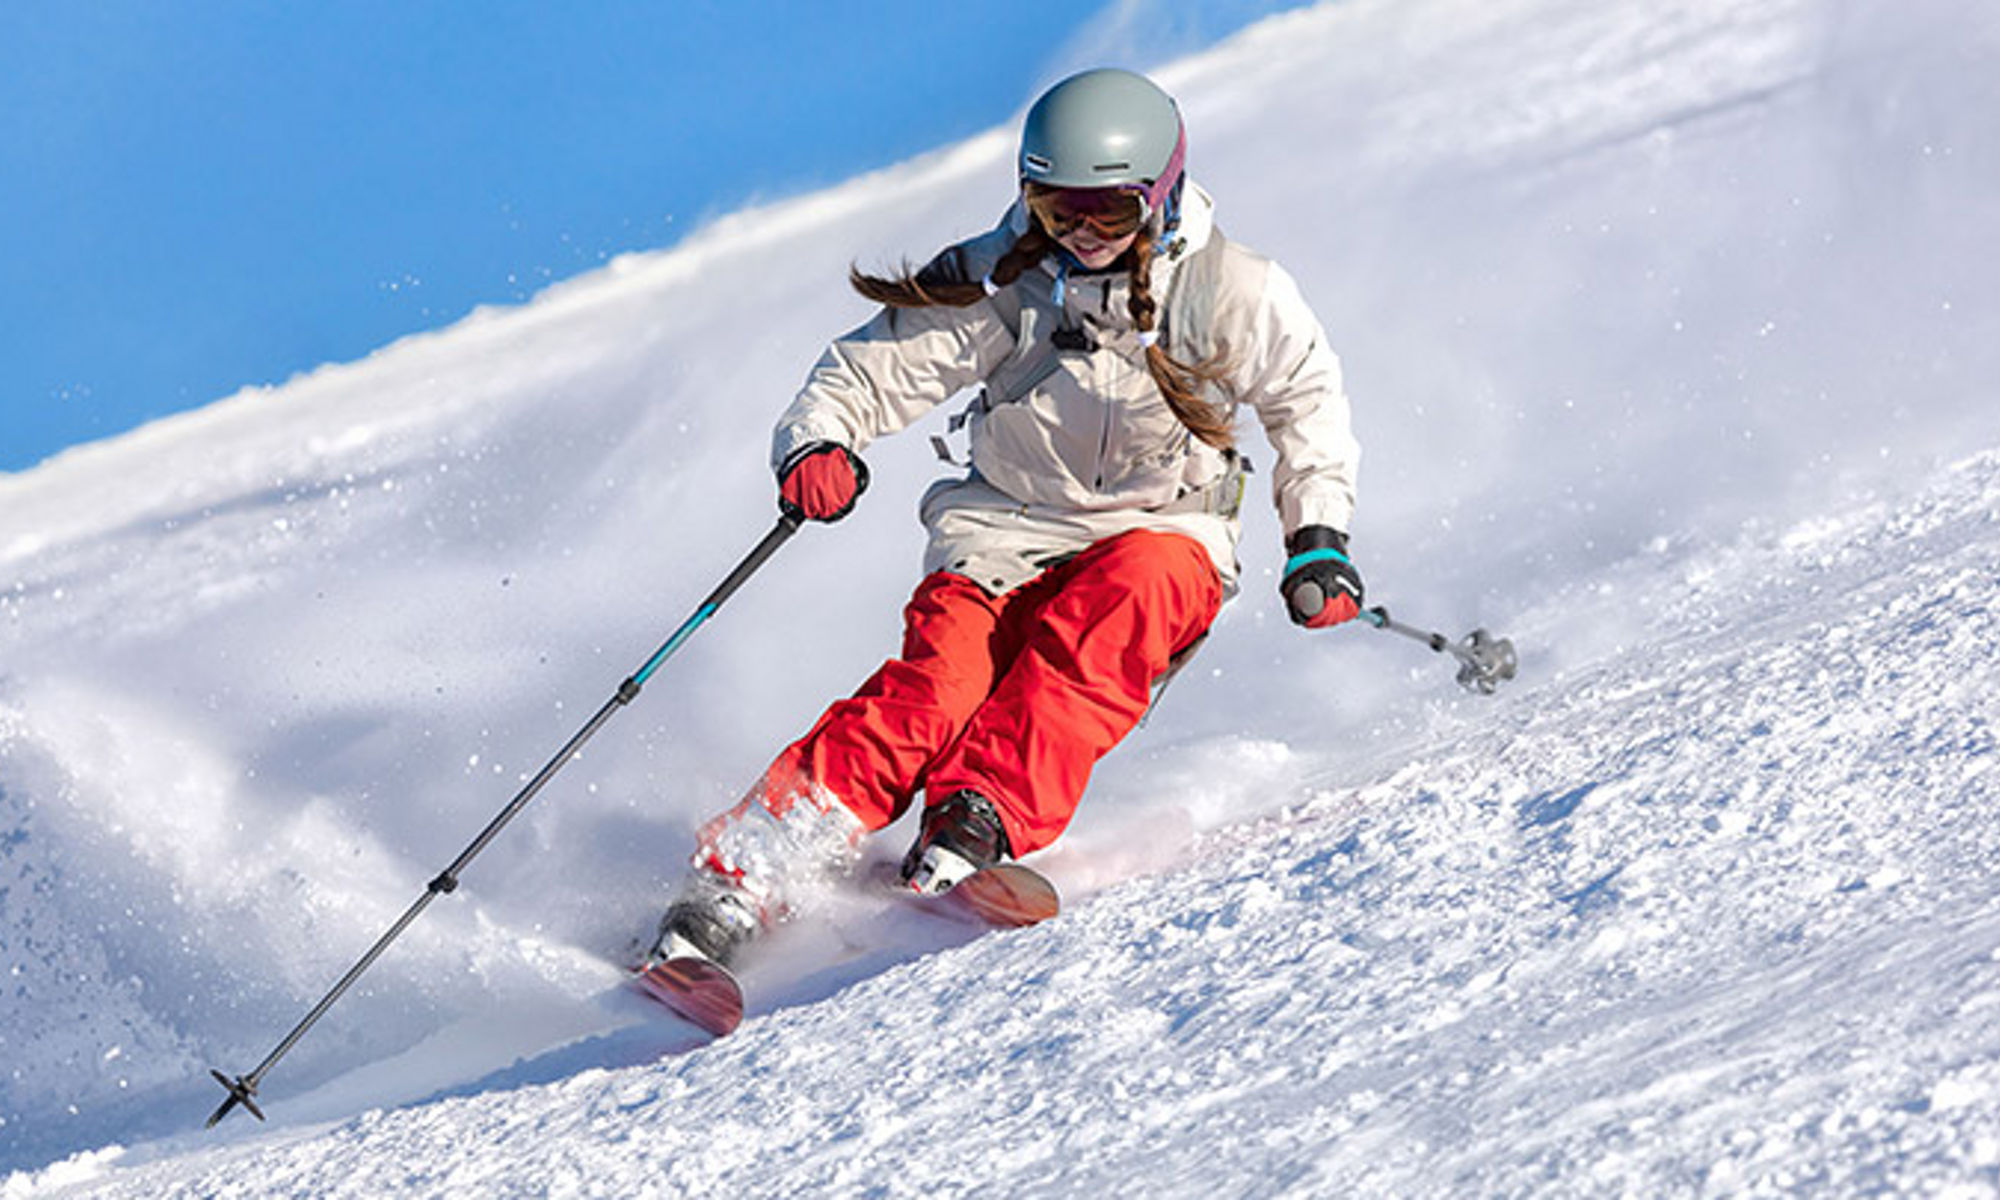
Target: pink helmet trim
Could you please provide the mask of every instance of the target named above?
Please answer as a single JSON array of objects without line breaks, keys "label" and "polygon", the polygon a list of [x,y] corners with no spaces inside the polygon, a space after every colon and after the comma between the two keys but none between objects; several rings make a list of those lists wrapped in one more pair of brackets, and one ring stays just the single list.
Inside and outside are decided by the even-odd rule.
[{"label": "pink helmet trim", "polygon": [[1142,195],[1147,205],[1149,217],[1152,213],[1164,212],[1174,187],[1179,181],[1184,171],[1186,148],[1185,126],[1183,122],[1178,129],[1175,147],[1159,176],[1152,183],[1143,189]]}]

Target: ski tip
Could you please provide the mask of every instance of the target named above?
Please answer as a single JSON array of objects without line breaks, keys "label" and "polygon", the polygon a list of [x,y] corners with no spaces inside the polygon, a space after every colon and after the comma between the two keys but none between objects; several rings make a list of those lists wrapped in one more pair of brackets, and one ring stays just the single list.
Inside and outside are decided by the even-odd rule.
[{"label": "ski tip", "polygon": [[718,1038],[728,1036],[740,1025],[743,1018],[744,1001],[740,985],[726,968],[707,959],[695,957],[679,957],[650,962],[639,969],[634,979],[642,991],[680,1017]]},{"label": "ski tip", "polygon": [[1017,863],[1003,863],[980,870],[959,883],[944,895],[983,920],[1000,927],[1019,928],[1038,924],[1057,916],[1060,910],[1060,899],[1054,885],[1037,871]]}]

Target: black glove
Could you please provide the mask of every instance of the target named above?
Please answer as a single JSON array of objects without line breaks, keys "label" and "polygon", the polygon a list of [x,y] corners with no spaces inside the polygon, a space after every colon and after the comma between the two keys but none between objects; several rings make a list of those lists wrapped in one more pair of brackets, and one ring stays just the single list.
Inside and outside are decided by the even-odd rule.
[{"label": "black glove", "polygon": [[1326,526],[1310,525],[1299,528],[1287,540],[1288,560],[1280,587],[1293,623],[1310,628],[1325,628],[1357,617],[1364,599],[1363,581],[1348,556],[1346,534]]}]

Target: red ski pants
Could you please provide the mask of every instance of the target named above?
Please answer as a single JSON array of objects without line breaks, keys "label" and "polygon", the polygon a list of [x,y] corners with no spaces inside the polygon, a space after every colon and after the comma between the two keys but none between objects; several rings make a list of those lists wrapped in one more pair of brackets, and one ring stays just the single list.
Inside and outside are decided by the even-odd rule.
[{"label": "red ski pants", "polygon": [[921,789],[937,803],[959,789],[972,788],[995,803],[1016,856],[1047,846],[1068,826],[1096,762],[1136,726],[1172,656],[1198,639],[1219,612],[1223,587],[1205,549],[1186,535],[1136,530],[1103,541],[1007,594],[994,597],[966,578],[943,571],[924,578],[906,608],[903,652],[883,665],[853,697],[834,703],[807,734],[781,754],[736,812],[758,803],[782,818],[805,789],[820,784],[873,831],[894,822]]}]

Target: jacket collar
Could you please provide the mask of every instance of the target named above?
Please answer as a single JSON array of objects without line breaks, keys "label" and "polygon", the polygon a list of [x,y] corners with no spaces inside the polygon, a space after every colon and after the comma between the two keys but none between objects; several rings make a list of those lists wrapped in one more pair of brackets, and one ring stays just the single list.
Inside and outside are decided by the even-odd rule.
[{"label": "jacket collar", "polygon": [[1207,245],[1214,234],[1214,203],[1211,196],[1189,179],[1183,186],[1180,219],[1154,258],[1152,270],[1154,294],[1162,298],[1169,294],[1175,271],[1187,258]]}]

